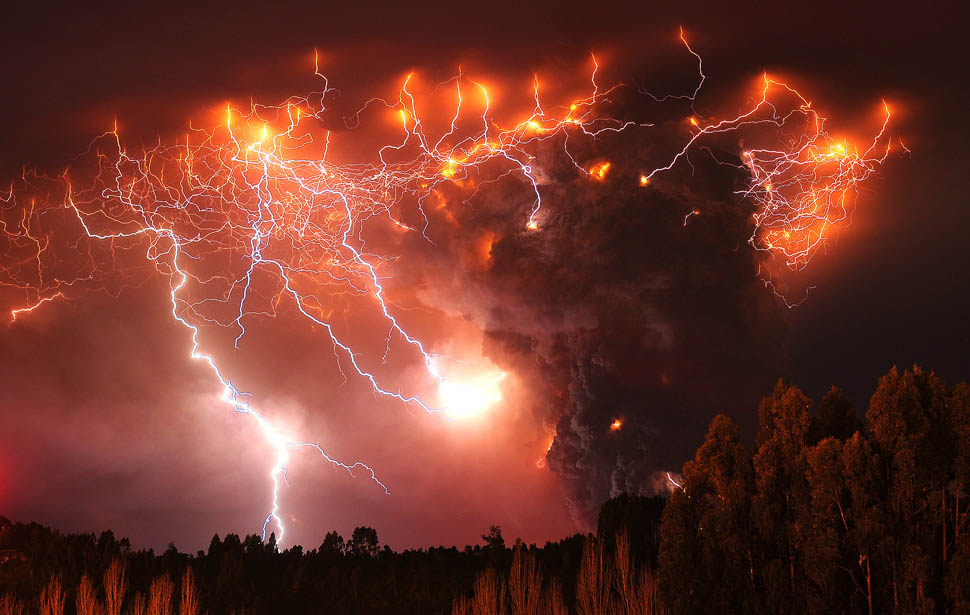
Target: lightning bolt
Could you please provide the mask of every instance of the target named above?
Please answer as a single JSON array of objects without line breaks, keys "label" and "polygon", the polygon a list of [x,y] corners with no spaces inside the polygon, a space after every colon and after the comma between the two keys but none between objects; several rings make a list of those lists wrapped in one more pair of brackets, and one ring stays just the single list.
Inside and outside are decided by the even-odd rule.
[{"label": "lightning bolt", "polygon": [[[610,160],[579,161],[571,144],[624,131],[650,129],[653,123],[614,119],[601,112],[610,95],[624,84],[602,87],[596,80],[601,65],[593,55],[588,93],[565,104],[544,105],[539,75],[532,79],[532,107],[521,120],[503,128],[494,118],[488,87],[461,72],[442,85],[454,88],[455,104],[447,127],[437,135],[419,111],[415,75],[408,75],[395,98],[371,98],[345,122],[354,129],[373,113],[390,113],[399,132],[376,150],[371,163],[337,163],[330,161],[331,133],[323,127],[331,90],[314,53],[314,71],[324,84],[320,91],[272,105],[255,104],[240,110],[229,104],[210,129],[191,126],[184,138],[129,153],[115,127],[94,140],[88,152],[98,171],[81,177],[45,177],[23,172],[18,188],[0,194],[0,285],[25,294],[25,303],[10,310],[12,322],[55,300],[94,290],[114,295],[155,275],[169,280],[171,316],[190,337],[190,358],[207,364],[229,408],[252,419],[272,451],[270,509],[262,524],[263,538],[274,530],[281,545],[286,531],[280,499],[292,451],[310,448],[335,468],[367,477],[387,495],[391,492],[372,467],[360,461],[344,462],[328,454],[322,445],[288,435],[255,407],[200,342],[204,327],[234,330],[233,347],[238,348],[254,319],[275,317],[284,302],[331,344],[338,372],[366,381],[376,396],[438,415],[446,409],[386,381],[377,368],[393,359],[421,361],[439,398],[468,388],[450,380],[440,366],[442,359],[403,324],[386,287],[385,267],[396,257],[378,254],[368,234],[373,227],[414,234],[434,245],[431,208],[447,211],[446,193],[462,193],[466,204],[485,186],[515,175],[526,187],[520,204],[522,232],[542,234],[545,215],[536,145],[556,142],[579,175],[599,182],[626,181]],[[739,195],[755,204],[751,245],[795,271],[804,268],[835,227],[847,221],[854,191],[883,163],[891,150],[886,134],[891,112],[887,104],[881,128],[864,148],[828,134],[823,117],[791,86],[763,75],[760,99],[731,119],[706,119],[694,109],[705,81],[703,61],[680,32],[681,41],[697,62],[698,82],[691,94],[650,96],[655,102],[690,102],[691,114],[683,123],[684,144],[661,163],[629,180],[650,191],[660,175],[685,161],[710,138],[727,133],[747,132],[767,145],[740,151],[737,159],[718,161],[742,169],[751,179]],[[373,357],[359,350],[334,323],[336,310],[374,314],[383,324],[383,354]],[[701,211],[691,210],[684,217],[684,226]],[[773,144],[762,136],[767,128],[776,136]],[[504,375],[488,381],[496,388]]]}]

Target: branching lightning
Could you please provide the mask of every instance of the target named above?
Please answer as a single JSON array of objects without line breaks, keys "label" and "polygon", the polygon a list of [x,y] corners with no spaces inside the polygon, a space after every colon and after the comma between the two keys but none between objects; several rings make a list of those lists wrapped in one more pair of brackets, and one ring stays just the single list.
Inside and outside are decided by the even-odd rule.
[{"label": "branching lightning", "polygon": [[[393,113],[397,130],[366,164],[332,162],[326,112],[332,90],[314,59],[323,90],[276,105],[225,106],[223,118],[211,128],[193,128],[177,140],[130,152],[115,128],[94,140],[87,159],[94,171],[76,171],[52,178],[25,173],[0,199],[0,284],[20,297],[8,313],[15,322],[48,303],[96,290],[115,295],[156,275],[169,282],[171,317],[189,333],[191,358],[204,362],[218,381],[228,407],[253,419],[275,454],[269,512],[263,523],[263,536],[273,529],[281,543],[286,533],[279,499],[292,449],[314,448],[328,463],[353,475],[361,472],[387,494],[391,492],[369,465],[332,458],[320,444],[291,437],[255,408],[203,346],[203,331],[216,328],[234,331],[233,346],[238,347],[251,325],[288,307],[325,336],[341,374],[368,382],[376,395],[430,412],[458,416],[498,402],[503,374],[487,375],[478,383],[454,382],[442,374],[439,356],[402,324],[382,282],[390,256],[377,254],[368,243],[368,231],[375,227],[416,234],[433,243],[428,207],[441,201],[444,188],[457,186],[474,198],[481,186],[515,175],[524,187],[520,205],[522,233],[542,233],[545,213],[535,147],[541,142],[558,143],[579,174],[599,182],[632,181],[649,191],[656,177],[675,167],[713,135],[770,128],[775,140],[739,152],[735,164],[751,177],[741,196],[755,204],[753,246],[795,270],[803,269],[834,228],[849,218],[851,196],[888,156],[888,104],[881,128],[865,148],[831,137],[811,104],[789,85],[764,76],[760,100],[733,119],[707,120],[692,110],[704,83],[703,62],[681,33],[681,40],[698,62],[698,84],[690,95],[649,96],[656,102],[689,100],[693,114],[685,120],[683,146],[661,165],[625,179],[609,160],[578,160],[570,144],[579,139],[595,139],[611,132],[649,129],[653,124],[605,117],[601,108],[619,84],[604,89],[597,84],[598,63],[593,56],[589,93],[564,105],[543,106],[538,76],[532,82],[533,107],[519,123],[503,128],[493,119],[488,89],[462,72],[444,84],[454,89],[454,111],[448,128],[436,135],[418,109],[412,74],[405,79],[396,99],[372,98],[346,122],[354,130],[375,107]],[[440,404],[386,382],[377,369],[393,357],[423,362]],[[352,310],[384,322],[383,354],[360,351],[334,323],[335,313]],[[701,212],[693,209],[685,213],[684,225]],[[620,430],[619,418],[609,428]]]}]

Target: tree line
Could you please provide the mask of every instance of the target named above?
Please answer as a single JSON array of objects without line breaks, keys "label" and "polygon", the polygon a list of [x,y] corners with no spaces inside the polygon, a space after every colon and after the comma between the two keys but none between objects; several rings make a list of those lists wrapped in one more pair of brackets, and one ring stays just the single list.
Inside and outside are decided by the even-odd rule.
[{"label": "tree line", "polygon": [[835,387],[816,403],[796,387],[781,381],[758,408],[759,429],[747,446],[738,426],[725,415],[716,416],[694,457],[672,478],[669,498],[621,494],[603,504],[595,534],[578,534],[544,545],[506,544],[499,527],[492,526],[477,546],[405,550],[399,553],[380,544],[375,529],[359,526],[348,540],[331,531],[316,549],[278,548],[274,538],[214,536],[207,550],[189,556],[171,545],[163,553],[135,549],[111,533],[68,535],[34,524],[11,524],[0,518],[0,615],[214,615],[279,613],[509,615],[632,615],[714,613],[970,613],[970,495],[970,385],[949,386],[934,374],[916,367],[902,372],[894,368],[881,379],[862,420],[841,391]]},{"label": "tree line", "polygon": [[725,612],[746,613],[970,613],[970,535],[967,530],[970,477],[970,387],[964,384],[951,388],[933,373],[917,367],[900,373],[895,367],[880,379],[862,423],[840,390],[834,388],[815,405],[799,388],[780,382],[759,407],[759,430],[753,446],[745,447],[738,428],[727,416],[716,416],[694,458],[683,466],[682,488],[671,493],[661,524],[659,571],[663,601],[673,613]]}]

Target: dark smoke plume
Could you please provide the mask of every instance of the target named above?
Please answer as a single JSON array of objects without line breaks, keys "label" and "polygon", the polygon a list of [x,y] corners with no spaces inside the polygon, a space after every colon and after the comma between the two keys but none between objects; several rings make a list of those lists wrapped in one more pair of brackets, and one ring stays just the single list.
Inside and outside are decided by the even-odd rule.
[{"label": "dark smoke plume", "polygon": [[[596,181],[575,168],[562,152],[561,143],[544,144],[536,162],[544,178],[541,230],[531,233],[521,226],[528,192],[514,177],[479,191],[472,200],[450,210],[459,221],[454,233],[432,235],[435,242],[448,248],[432,281],[439,304],[451,304],[486,330],[486,355],[528,383],[530,406],[557,434],[547,457],[550,468],[562,478],[574,519],[588,527],[604,499],[621,492],[652,493],[666,489],[665,470],[677,471],[714,413],[749,409],[768,384],[779,355],[781,321],[777,300],[758,277],[759,254],[745,243],[753,231],[750,206],[734,194],[747,179],[739,168],[714,161],[738,163],[736,141],[722,143],[719,151],[699,150],[686,162],[641,188],[638,176],[670,153],[664,142],[683,135],[684,125],[672,123],[588,142],[570,151],[586,167],[605,159],[612,163],[605,181]],[[485,263],[468,257],[486,238],[492,242]],[[610,424],[619,418],[623,427],[611,431]]]}]

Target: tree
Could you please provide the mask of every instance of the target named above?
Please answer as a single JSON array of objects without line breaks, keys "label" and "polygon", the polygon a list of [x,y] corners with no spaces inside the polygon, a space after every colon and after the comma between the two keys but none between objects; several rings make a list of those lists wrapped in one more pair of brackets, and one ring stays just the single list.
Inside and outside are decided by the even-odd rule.
[{"label": "tree", "polygon": [[685,490],[677,490],[672,493],[664,511],[660,531],[660,545],[658,564],[662,581],[660,590],[664,600],[672,613],[679,614],[702,612],[709,601],[712,588],[707,574],[698,564],[701,560],[701,553],[706,541],[706,536],[701,536],[699,520],[701,505],[689,498]]},{"label": "tree", "polygon": [[65,597],[60,575],[55,573],[50,579],[47,585],[42,592],[39,601],[39,615],[63,615],[65,603]]},{"label": "tree", "polygon": [[94,585],[88,576],[84,574],[77,592],[76,601],[76,611],[77,615],[102,615],[103,611],[103,606],[99,603]]},{"label": "tree", "polygon": [[207,554],[210,557],[218,558],[221,554],[223,550],[223,545],[217,532],[211,540],[209,545]]},{"label": "tree", "polygon": [[172,611],[172,600],[174,589],[174,585],[168,574],[163,574],[153,580],[149,590],[149,596],[146,611],[147,615],[171,615]]},{"label": "tree", "polygon": [[9,594],[0,595],[0,615],[25,615],[25,610],[23,604],[13,596]]},{"label": "tree", "polygon": [[335,531],[330,531],[325,536],[324,540],[319,548],[320,552],[330,554],[343,554],[345,550],[345,546],[343,537]]},{"label": "tree", "polygon": [[501,551],[505,549],[505,541],[501,531],[501,527],[496,525],[492,525],[487,533],[482,535],[482,538],[485,544],[486,549],[493,551]]},{"label": "tree", "polygon": [[893,591],[893,607],[912,612],[931,612],[942,595],[939,570],[943,565],[939,536],[945,523],[946,495],[955,444],[949,427],[947,406],[949,393],[944,382],[933,374],[915,366],[901,374],[894,368],[880,380],[878,387],[871,399],[867,416],[873,441],[885,464],[883,471],[889,478],[888,508],[892,516],[891,535],[897,538],[897,546],[890,553],[891,584]]},{"label": "tree", "polygon": [[615,600],[616,612],[628,615],[652,615],[662,613],[666,611],[660,600],[659,591],[659,580],[654,571],[639,569],[632,556],[629,538],[627,532],[622,532],[616,537],[614,554],[615,570]]},{"label": "tree", "polygon": [[181,598],[179,602],[179,615],[199,615],[200,611],[200,598],[197,584],[191,570],[187,568],[182,576],[181,587]]},{"label": "tree", "polygon": [[597,526],[597,536],[605,541],[608,549],[615,547],[616,537],[625,532],[629,538],[631,549],[636,558],[653,567],[657,566],[657,558],[659,547],[659,528],[667,498],[658,496],[645,496],[623,493],[606,501],[600,509]]},{"label": "tree", "polygon": [[141,593],[137,593],[133,598],[129,604],[128,615],[146,615],[147,609],[147,605],[145,595]]},{"label": "tree", "polygon": [[542,574],[541,569],[534,555],[529,552],[520,544],[515,547],[508,583],[509,587],[510,603],[512,615],[540,615],[540,601],[542,589]]},{"label": "tree", "polygon": [[607,615],[615,612],[613,593],[614,571],[605,551],[603,541],[588,535],[584,550],[577,585],[577,611],[579,615]]},{"label": "tree", "polygon": [[353,532],[351,540],[348,546],[351,553],[355,555],[361,555],[371,557],[376,557],[379,551],[378,535],[375,529],[368,527],[362,526],[356,528]]},{"label": "tree", "polygon": [[558,578],[553,577],[550,581],[544,595],[544,603],[547,615],[568,615],[569,612],[564,602],[561,584]]},{"label": "tree", "polygon": [[800,508],[796,520],[796,531],[802,538],[802,545],[800,566],[806,576],[805,613],[831,613],[848,611],[853,588],[850,577],[852,571],[847,575],[842,549],[844,539],[849,527],[845,512],[848,499],[846,492],[842,442],[837,437],[828,437],[806,451],[807,480],[811,504]]},{"label": "tree", "polygon": [[753,461],[756,494],[753,503],[753,515],[757,522],[765,552],[765,562],[761,571],[765,604],[769,612],[788,612],[794,599],[798,605],[804,602],[805,590],[799,565],[802,540],[794,520],[802,513],[801,508],[808,505],[808,491],[806,480],[805,444],[810,422],[811,400],[798,388],[779,381],[771,395],[763,400],[759,408],[759,429]]},{"label": "tree", "polygon": [[886,509],[884,479],[881,470],[883,464],[878,454],[858,431],[842,445],[842,461],[848,500],[845,511],[847,529],[844,541],[844,547],[849,565],[846,569],[868,613],[887,611],[892,609],[892,593],[884,575],[889,566],[890,554],[894,543],[889,533],[889,515]]},{"label": "tree", "polygon": [[943,556],[947,563],[944,585],[947,604],[954,614],[970,615],[970,535],[966,530],[967,519],[970,514],[970,498],[967,493],[970,489],[970,385],[963,383],[954,388],[948,404],[950,429],[955,441],[955,455],[952,473],[953,479],[948,488],[950,505],[945,519],[950,519],[943,526]]},{"label": "tree", "polygon": [[826,438],[833,437],[843,441],[849,438],[857,431],[862,429],[863,425],[851,403],[845,396],[843,390],[837,387],[832,387],[820,401],[816,410],[812,416],[807,437],[807,444],[814,445]]},{"label": "tree", "polygon": [[490,566],[479,574],[474,585],[474,593],[470,611],[471,615],[506,615],[506,588],[503,578]]},{"label": "tree", "polygon": [[103,583],[105,594],[105,611],[106,615],[121,615],[122,611],[122,607],[127,586],[125,563],[119,558],[115,558],[106,571],[103,578]]},{"label": "tree", "polygon": [[970,615],[970,534],[964,533],[955,544],[951,558],[948,563],[945,584],[946,599],[951,612],[955,615]]},{"label": "tree", "polygon": [[693,460],[685,464],[683,489],[674,492],[664,510],[661,523],[659,563],[662,595],[673,613],[709,612],[742,612],[755,610],[759,594],[755,576],[755,561],[758,557],[753,540],[751,521],[751,495],[753,491],[751,467],[737,427],[726,415],[718,415],[713,420],[706,435]]}]

